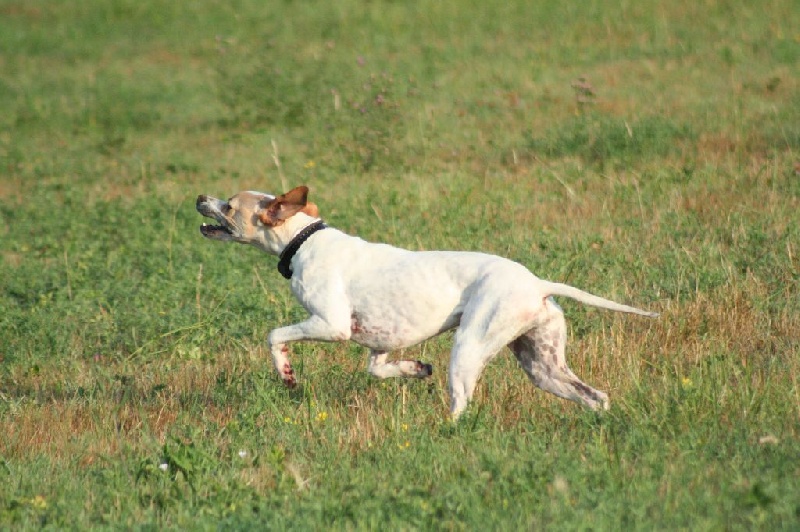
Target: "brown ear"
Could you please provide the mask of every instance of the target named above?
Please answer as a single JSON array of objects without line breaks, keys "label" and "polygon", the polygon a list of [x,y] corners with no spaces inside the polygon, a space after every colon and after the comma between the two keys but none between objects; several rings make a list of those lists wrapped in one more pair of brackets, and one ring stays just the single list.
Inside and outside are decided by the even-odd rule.
[{"label": "brown ear", "polygon": [[258,213],[259,220],[266,225],[278,225],[290,217],[306,208],[307,204],[308,187],[304,186],[299,186],[282,195],[277,197],[265,205]]},{"label": "brown ear", "polygon": [[300,211],[310,216],[315,218],[319,218],[319,210],[316,204],[312,202],[308,202],[304,208]]},{"label": "brown ear", "polygon": [[278,198],[289,204],[305,206],[307,202],[307,198],[309,190],[307,186],[302,185],[293,189],[278,197]]}]

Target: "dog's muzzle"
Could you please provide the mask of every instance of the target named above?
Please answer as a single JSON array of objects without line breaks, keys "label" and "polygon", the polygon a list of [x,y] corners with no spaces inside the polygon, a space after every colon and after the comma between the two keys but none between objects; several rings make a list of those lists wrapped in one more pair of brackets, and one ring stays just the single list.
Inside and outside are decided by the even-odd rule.
[{"label": "dog's muzzle", "polygon": [[202,215],[220,222],[220,225],[214,225],[203,223],[200,228],[201,233],[206,237],[211,238],[225,238],[233,235],[231,231],[227,226],[225,219],[217,205],[221,202],[215,198],[205,195],[199,195],[196,201],[196,210]]}]

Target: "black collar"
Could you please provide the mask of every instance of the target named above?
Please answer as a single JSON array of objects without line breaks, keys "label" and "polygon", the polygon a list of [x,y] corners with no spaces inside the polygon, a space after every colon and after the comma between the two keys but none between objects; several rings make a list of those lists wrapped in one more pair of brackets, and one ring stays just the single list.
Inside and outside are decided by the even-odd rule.
[{"label": "black collar", "polygon": [[318,220],[305,228],[294,237],[281,253],[277,268],[281,275],[287,279],[291,279],[293,273],[290,266],[291,260],[304,242],[312,235],[318,231],[328,227],[322,220]]}]

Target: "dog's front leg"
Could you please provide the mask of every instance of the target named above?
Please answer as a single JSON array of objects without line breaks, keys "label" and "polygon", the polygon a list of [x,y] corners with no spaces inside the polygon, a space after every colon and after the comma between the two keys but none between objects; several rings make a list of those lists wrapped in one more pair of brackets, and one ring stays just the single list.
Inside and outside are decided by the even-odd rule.
[{"label": "dog's front leg", "polygon": [[268,343],[270,351],[276,370],[286,386],[292,388],[296,386],[296,378],[289,359],[289,342],[309,340],[326,341],[343,341],[349,339],[351,332],[348,324],[337,326],[332,325],[318,316],[313,316],[302,322],[272,330],[268,336]]}]

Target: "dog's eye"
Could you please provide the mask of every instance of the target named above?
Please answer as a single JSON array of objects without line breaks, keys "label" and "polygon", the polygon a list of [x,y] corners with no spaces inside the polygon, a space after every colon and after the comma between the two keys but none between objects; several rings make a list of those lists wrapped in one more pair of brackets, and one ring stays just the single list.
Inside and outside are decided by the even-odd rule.
[{"label": "dog's eye", "polygon": [[231,205],[227,203],[223,205],[221,210],[223,214],[227,216],[231,211],[232,209]]}]

